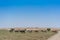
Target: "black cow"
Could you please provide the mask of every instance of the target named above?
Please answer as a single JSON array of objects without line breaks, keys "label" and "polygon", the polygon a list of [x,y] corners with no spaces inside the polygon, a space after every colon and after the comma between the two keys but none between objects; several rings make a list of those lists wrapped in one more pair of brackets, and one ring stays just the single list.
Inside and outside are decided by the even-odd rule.
[{"label": "black cow", "polygon": [[22,30],[18,30],[22,33],[25,33],[26,31],[26,29]]}]

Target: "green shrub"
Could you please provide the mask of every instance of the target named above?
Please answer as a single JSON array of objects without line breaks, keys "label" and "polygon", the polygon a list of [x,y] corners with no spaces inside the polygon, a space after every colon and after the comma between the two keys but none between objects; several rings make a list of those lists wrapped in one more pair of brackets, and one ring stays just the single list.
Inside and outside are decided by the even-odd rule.
[{"label": "green shrub", "polygon": [[47,27],[47,31],[50,31],[52,29],[48,28]]}]

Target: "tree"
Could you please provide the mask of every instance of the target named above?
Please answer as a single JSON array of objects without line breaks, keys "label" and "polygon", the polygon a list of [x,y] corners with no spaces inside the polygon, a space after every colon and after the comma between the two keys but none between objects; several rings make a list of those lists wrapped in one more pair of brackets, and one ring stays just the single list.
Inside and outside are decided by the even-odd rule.
[{"label": "tree", "polygon": [[52,29],[48,28],[47,27],[47,31],[50,31]]}]

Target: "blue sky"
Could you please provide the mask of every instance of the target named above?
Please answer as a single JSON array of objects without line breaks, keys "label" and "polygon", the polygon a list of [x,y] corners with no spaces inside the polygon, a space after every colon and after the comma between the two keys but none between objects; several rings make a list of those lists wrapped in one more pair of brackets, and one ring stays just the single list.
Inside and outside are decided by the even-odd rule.
[{"label": "blue sky", "polygon": [[9,27],[7,28],[12,27],[60,27],[60,1],[58,0],[0,0],[0,27],[2,28]]}]

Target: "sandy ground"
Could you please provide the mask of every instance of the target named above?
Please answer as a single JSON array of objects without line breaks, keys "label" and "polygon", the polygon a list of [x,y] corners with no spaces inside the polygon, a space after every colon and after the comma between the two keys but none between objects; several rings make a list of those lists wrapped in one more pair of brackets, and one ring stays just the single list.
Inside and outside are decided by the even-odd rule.
[{"label": "sandy ground", "polygon": [[60,40],[60,30],[57,34],[49,38],[48,40]]}]

